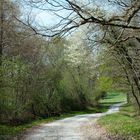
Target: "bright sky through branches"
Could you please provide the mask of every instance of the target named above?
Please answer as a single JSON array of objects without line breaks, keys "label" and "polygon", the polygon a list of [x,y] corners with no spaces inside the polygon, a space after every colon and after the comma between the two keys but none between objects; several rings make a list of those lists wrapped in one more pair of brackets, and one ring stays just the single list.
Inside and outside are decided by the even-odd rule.
[{"label": "bright sky through branches", "polygon": [[[59,17],[58,16],[58,15],[61,16],[65,17],[68,16],[69,12],[68,10],[64,9],[60,11],[53,13],[52,11],[46,10],[42,10],[35,8],[32,7],[32,11],[24,2],[24,6],[22,7],[23,11],[24,12],[31,11],[32,15],[37,23],[43,26],[52,26],[52,25],[57,23],[59,22],[61,18]],[[111,5],[112,4],[107,1],[109,0],[96,0],[89,6],[93,8],[94,6],[94,9],[98,8],[102,8],[103,11],[107,11],[107,13],[111,14],[116,13],[117,9],[115,6]],[[82,3],[86,4],[87,0],[82,0]],[[47,6],[46,2],[44,2],[44,9],[45,7],[46,6]],[[63,0],[60,1],[63,3],[63,1],[65,2],[65,0]],[[52,9],[55,10],[57,9]]]}]

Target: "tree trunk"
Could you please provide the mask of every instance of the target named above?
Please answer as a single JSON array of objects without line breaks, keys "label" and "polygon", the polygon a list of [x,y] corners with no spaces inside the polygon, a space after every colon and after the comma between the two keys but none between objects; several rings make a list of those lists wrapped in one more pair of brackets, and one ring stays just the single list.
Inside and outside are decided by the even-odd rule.
[{"label": "tree trunk", "polygon": [[4,16],[4,11],[3,4],[4,6],[4,1],[2,0],[0,4],[0,67],[2,65],[2,61],[3,49],[3,35],[4,31],[3,30]]}]

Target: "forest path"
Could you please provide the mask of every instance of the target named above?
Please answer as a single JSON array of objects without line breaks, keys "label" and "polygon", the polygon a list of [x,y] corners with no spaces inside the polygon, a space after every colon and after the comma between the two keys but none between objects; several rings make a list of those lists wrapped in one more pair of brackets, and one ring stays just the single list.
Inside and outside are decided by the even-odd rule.
[{"label": "forest path", "polygon": [[[109,139],[106,134],[105,130],[104,130],[98,126],[96,122],[98,118],[105,115],[117,112],[119,111],[119,107],[125,103],[121,103],[113,105],[112,105],[109,110],[105,113],[101,113],[89,114],[79,115],[72,117],[66,118],[61,120],[53,121],[55,122],[41,124],[41,125],[35,128],[32,128],[27,134],[23,136],[22,140],[109,140]],[[21,140],[21,138],[19,139]]]}]

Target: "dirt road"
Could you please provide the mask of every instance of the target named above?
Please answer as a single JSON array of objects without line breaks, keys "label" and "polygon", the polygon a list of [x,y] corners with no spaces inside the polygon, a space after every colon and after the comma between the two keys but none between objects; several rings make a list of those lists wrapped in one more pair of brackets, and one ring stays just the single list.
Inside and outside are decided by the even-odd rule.
[{"label": "dirt road", "polygon": [[90,114],[79,115],[60,120],[50,123],[42,124],[39,126],[35,128],[30,129],[28,133],[22,138],[19,138],[23,140],[109,140],[109,139],[106,134],[105,130],[104,130],[98,126],[96,122],[98,118],[99,118],[102,116],[119,111],[119,107],[122,105],[121,103],[119,104],[112,105],[108,111],[109,112],[104,113],[100,113]]}]

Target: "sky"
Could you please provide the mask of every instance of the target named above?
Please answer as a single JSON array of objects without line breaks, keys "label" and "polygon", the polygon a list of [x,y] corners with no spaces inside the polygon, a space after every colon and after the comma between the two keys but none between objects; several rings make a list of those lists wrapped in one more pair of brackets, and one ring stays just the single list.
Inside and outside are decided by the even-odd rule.
[{"label": "sky", "polygon": [[[32,8],[32,16],[36,22],[37,23],[43,26],[51,26],[59,22],[60,18],[51,12],[47,11],[40,10],[35,8]],[[108,15],[115,13],[116,13],[117,9],[117,8],[109,3],[108,0],[94,0],[94,2],[95,3],[90,6],[91,7],[97,8],[99,7],[106,11],[107,11]],[[61,11],[56,13],[64,17],[68,15],[69,13],[69,11],[65,10]],[[30,10],[30,8],[24,4],[22,7],[22,11],[24,11],[24,13],[28,13]],[[84,3],[85,5],[86,1],[86,0],[82,0]],[[65,1],[66,0],[61,0],[61,2]],[[92,1],[93,1],[93,0],[90,0]]]}]

